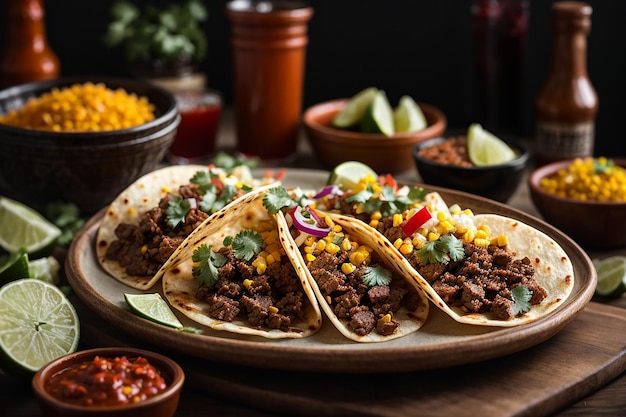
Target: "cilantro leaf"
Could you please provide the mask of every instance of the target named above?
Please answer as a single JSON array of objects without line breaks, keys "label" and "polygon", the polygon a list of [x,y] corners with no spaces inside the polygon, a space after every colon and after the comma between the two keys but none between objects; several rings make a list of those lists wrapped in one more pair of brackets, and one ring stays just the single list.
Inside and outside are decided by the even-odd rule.
[{"label": "cilantro leaf", "polygon": [[243,230],[236,235],[232,241],[231,247],[236,258],[244,260],[246,262],[250,261],[254,256],[261,252],[264,243],[261,235],[257,232],[253,230]]},{"label": "cilantro leaf", "polygon": [[447,253],[452,261],[458,261],[462,259],[465,255],[464,247],[462,241],[458,239],[453,235],[443,235],[439,240],[438,245],[440,250],[447,252]]},{"label": "cilantro leaf", "polygon": [[172,199],[169,201],[168,206],[166,210],[167,221],[170,226],[174,228],[180,223],[184,223],[186,214],[189,212],[191,206],[189,201],[180,196],[172,195]]},{"label": "cilantro leaf", "polygon": [[374,194],[371,185],[368,185],[365,189],[357,193],[351,195],[345,198],[345,201],[348,202],[364,203],[368,201]]},{"label": "cilantro leaf", "polygon": [[192,260],[198,264],[192,267],[192,275],[202,284],[211,287],[216,284],[219,278],[219,274],[217,269],[225,264],[226,259],[222,254],[213,252],[210,247],[205,244],[201,244],[198,248],[195,249],[192,255]]},{"label": "cilantro leaf", "polygon": [[282,208],[294,208],[297,204],[291,197],[287,191],[284,187],[273,187],[267,191],[263,198],[263,204],[270,214],[273,215],[277,214]]},{"label": "cilantro leaf", "polygon": [[204,171],[200,170],[195,173],[190,180],[190,183],[198,185],[202,191],[202,192],[206,192],[210,190],[213,191],[215,190],[215,186],[212,181],[213,178],[215,178],[215,175],[209,171]]},{"label": "cilantro leaf", "polygon": [[392,275],[391,271],[381,266],[369,266],[366,270],[362,278],[364,283],[370,287],[378,285],[389,285],[392,279]]},{"label": "cilantro leaf", "polygon": [[530,301],[532,297],[532,291],[523,285],[519,285],[514,288],[511,291],[514,303],[511,308],[513,316],[518,316],[530,311],[531,307]]},{"label": "cilantro leaf", "polygon": [[232,201],[234,197],[238,192],[235,186],[231,184],[225,184],[223,189],[216,198],[216,199],[212,207],[211,212],[217,212]]},{"label": "cilantro leaf", "polygon": [[610,169],[615,167],[615,164],[613,160],[608,160],[607,159],[605,163],[600,162],[598,159],[594,159],[593,162],[593,170],[595,174],[602,174],[610,170]]},{"label": "cilantro leaf", "polygon": [[417,256],[422,264],[437,263],[447,264],[450,260],[457,261],[462,259],[465,254],[463,244],[463,242],[452,235],[445,235],[438,240],[428,242],[421,248],[415,252]]}]

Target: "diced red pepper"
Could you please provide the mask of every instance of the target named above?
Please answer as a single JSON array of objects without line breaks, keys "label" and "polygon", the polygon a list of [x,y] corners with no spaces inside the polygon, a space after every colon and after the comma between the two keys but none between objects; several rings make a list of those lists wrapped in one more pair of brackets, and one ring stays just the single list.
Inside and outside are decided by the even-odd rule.
[{"label": "diced red pepper", "polygon": [[407,236],[411,236],[423,225],[432,218],[432,216],[427,207],[424,206],[419,210],[402,226],[402,230],[404,231]]}]

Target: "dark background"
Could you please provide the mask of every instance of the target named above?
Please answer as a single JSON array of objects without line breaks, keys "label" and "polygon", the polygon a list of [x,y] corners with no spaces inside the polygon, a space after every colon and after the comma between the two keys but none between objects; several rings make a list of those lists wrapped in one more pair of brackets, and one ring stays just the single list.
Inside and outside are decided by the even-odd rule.
[{"label": "dark background", "polygon": [[[309,41],[303,106],[330,99],[351,96],[365,87],[376,86],[386,91],[392,105],[404,94],[441,108],[447,115],[450,128],[466,128],[471,122],[479,121],[474,105],[476,93],[473,75],[473,42],[468,0],[309,0],[315,11],[309,26]],[[588,73],[598,93],[600,103],[596,127],[596,155],[626,156],[626,136],[623,130],[626,87],[626,0],[588,0],[593,9],[592,28],[588,41]],[[62,75],[94,75],[127,76],[128,72],[121,49],[109,49],[102,44],[102,37],[110,20],[111,1],[61,0],[45,0],[48,41],[61,60]],[[551,0],[530,0],[526,50],[524,56],[522,84],[523,90],[520,115],[521,126],[512,134],[532,137],[534,119],[533,102],[541,83],[549,71],[551,55]],[[231,62],[227,23],[223,11],[225,0],[203,0],[210,15],[205,27],[209,43],[209,54],[200,67],[208,75],[208,86],[222,91],[227,105],[232,105]],[[133,0],[139,7],[151,1]],[[152,0],[156,4],[167,4],[168,0]]]}]

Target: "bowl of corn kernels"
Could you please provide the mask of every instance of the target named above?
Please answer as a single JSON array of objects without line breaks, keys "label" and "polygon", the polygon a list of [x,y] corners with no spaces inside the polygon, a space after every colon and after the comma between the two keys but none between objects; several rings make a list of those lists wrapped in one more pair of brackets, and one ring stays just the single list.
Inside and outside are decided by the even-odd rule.
[{"label": "bowl of corn kernels", "polygon": [[71,77],[23,84],[0,91],[0,194],[13,198],[38,209],[43,209],[51,202],[75,203],[83,213],[93,213],[109,204],[120,191],[142,175],[157,168],[174,139],[180,118],[174,96],[160,87],[139,80],[111,78]]},{"label": "bowl of corn kernels", "polygon": [[626,219],[626,159],[611,159],[603,157],[594,158],[588,157],[556,162],[537,168],[530,175],[528,181],[530,194],[534,205],[545,220],[568,235],[584,248],[613,248],[626,247],[626,234],[624,230],[624,219]]}]

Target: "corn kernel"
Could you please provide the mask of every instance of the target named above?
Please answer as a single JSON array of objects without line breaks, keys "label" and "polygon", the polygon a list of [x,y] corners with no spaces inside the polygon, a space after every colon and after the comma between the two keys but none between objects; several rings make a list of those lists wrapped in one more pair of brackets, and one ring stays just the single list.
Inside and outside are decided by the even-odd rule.
[{"label": "corn kernel", "polygon": [[277,313],[279,311],[278,308],[272,305],[268,307],[268,311],[273,314]]},{"label": "corn kernel", "polygon": [[351,273],[355,271],[356,270],[356,266],[354,264],[345,262],[341,266],[341,271],[346,275]]},{"label": "corn kernel", "polygon": [[406,242],[400,246],[399,250],[403,255],[407,255],[411,253],[414,249],[413,245],[409,242]]},{"label": "corn kernel", "polygon": [[325,251],[331,254],[336,254],[340,249],[340,248],[337,244],[330,242],[331,243],[327,243],[325,247]]},{"label": "corn kernel", "polygon": [[250,279],[244,279],[242,283],[245,288],[249,288],[253,281]]},{"label": "corn kernel", "polygon": [[440,237],[439,233],[429,232],[427,237],[428,241],[435,241],[439,239]]},{"label": "corn kernel", "polygon": [[490,241],[489,239],[481,238],[475,238],[473,243],[477,246],[482,247],[488,247],[490,243]]},{"label": "corn kernel", "polygon": [[391,322],[391,318],[392,320],[391,314],[387,313],[381,319],[381,320],[383,323],[387,323]]},{"label": "corn kernel", "polygon": [[141,254],[145,254],[147,251],[148,247],[147,245],[143,245],[141,248]]},{"label": "corn kernel", "polygon": [[371,213],[373,214],[369,217],[373,220],[378,220],[382,219],[382,213],[379,211],[375,211],[377,212]]},{"label": "corn kernel", "polygon": [[379,220],[375,219],[371,219],[373,220],[370,220],[369,225],[374,228],[376,228],[379,224]]},{"label": "corn kernel", "polygon": [[312,254],[308,254],[308,252],[305,256],[306,260],[309,262],[311,262],[315,260],[316,258],[316,256]]},{"label": "corn kernel", "polygon": [[396,227],[400,226],[404,220],[402,214],[397,213],[393,215],[393,226]]}]

